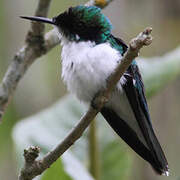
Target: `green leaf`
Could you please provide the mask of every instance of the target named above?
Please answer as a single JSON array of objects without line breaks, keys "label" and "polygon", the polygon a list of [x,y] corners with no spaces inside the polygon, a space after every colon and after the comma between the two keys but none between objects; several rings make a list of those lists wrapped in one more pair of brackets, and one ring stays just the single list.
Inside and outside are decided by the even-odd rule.
[{"label": "green leaf", "polygon": [[100,147],[100,154],[101,160],[100,158],[101,172],[101,179],[103,180],[107,180],[111,179],[116,180],[122,179],[123,180],[128,180],[133,163],[133,158],[132,154],[128,151],[130,149],[129,148],[119,137],[112,129],[109,125],[103,118],[101,115],[97,115],[98,129],[98,140]]},{"label": "green leaf", "polygon": [[[79,103],[75,98],[70,95],[63,98],[57,103],[53,106],[41,112],[18,123],[14,129],[13,138],[15,143],[15,147],[18,154],[19,160],[19,164],[23,165],[22,164],[22,155],[23,149],[31,145],[35,145],[41,148],[42,155],[49,151],[54,146],[61,140],[65,137],[66,134],[70,131],[80,118],[85,110],[85,106]],[[94,180],[89,174],[83,164],[87,165],[89,160],[88,155],[87,137],[86,133],[81,138],[71,149],[71,151],[66,152],[61,158],[62,164],[60,172],[64,171],[71,177],[75,180]],[[124,161],[121,161],[121,156],[125,159],[129,157],[129,153],[122,148],[120,139],[114,134],[112,130],[107,124],[102,117],[103,116],[98,115],[97,118],[99,129],[99,141],[101,145],[99,150],[103,153],[109,145],[114,142],[117,137],[119,140],[116,147],[114,145],[112,152],[117,151],[116,158],[120,163],[115,163],[112,169],[108,169],[104,168],[104,162],[109,162],[102,157],[101,163],[103,176],[106,176],[106,173],[110,173],[113,168],[117,167],[119,173],[121,167],[131,167],[131,161],[126,161],[126,165],[124,166]],[[127,177],[126,173],[121,172],[121,177]],[[108,160],[112,159],[111,158],[111,152],[107,155]],[[55,171],[52,170],[52,175]],[[48,174],[50,174],[51,170],[47,170],[50,171]]]},{"label": "green leaf", "polygon": [[137,61],[141,71],[145,86],[146,90],[146,94],[149,99],[151,97],[160,91],[165,87],[171,82],[177,78],[180,74],[180,47],[173,51],[160,57],[156,57],[147,59],[139,58]]},{"label": "green leaf", "polygon": [[64,170],[63,167],[63,165],[60,159],[59,159],[50,167],[52,168],[50,168],[46,171],[45,172],[42,176],[41,180],[72,180],[67,174]]},{"label": "green leaf", "polygon": [[[15,127],[13,132],[13,136],[15,147],[17,154],[18,165],[22,167],[23,161],[23,149],[31,145],[38,146],[41,148],[41,157],[46,153],[51,150],[54,146],[62,140],[73,127],[77,122],[82,115],[85,110],[85,107],[77,101],[74,97],[70,96],[66,96],[57,103],[51,107],[45,110],[18,123]],[[84,160],[87,156],[87,151],[86,136],[83,136],[80,141],[77,142],[75,146],[71,148],[71,151],[66,151],[61,158],[62,165],[61,166],[60,172],[65,172],[70,177],[75,180],[93,180],[93,179],[86,169],[83,164]],[[75,157],[79,157],[82,162],[81,162]],[[52,169],[52,174],[54,171]]]},{"label": "green leaf", "polygon": [[102,180],[108,180],[110,179],[117,180],[121,179],[124,180],[128,179],[131,171],[132,165],[132,158],[131,154],[127,152],[127,146],[126,148],[116,140],[112,142],[107,144],[104,148],[102,152]]},{"label": "green leaf", "polygon": [[41,178],[41,180],[78,180],[93,180],[93,179],[89,174],[86,169],[82,166],[81,162],[76,158],[75,158],[73,154],[69,152],[66,152],[65,154],[54,163],[53,164],[50,168],[46,171],[45,172]]},{"label": "green leaf", "polygon": [[[13,132],[13,136],[15,147],[18,157],[19,166],[22,166],[23,158],[23,149],[28,147],[30,145],[38,145],[41,149],[42,155],[46,153],[62,140],[78,121],[87,108],[73,97],[69,95],[61,99],[54,105],[37,114],[23,120],[16,125]],[[115,135],[112,130],[99,114],[96,119],[98,123],[98,141],[100,145],[102,180],[106,180],[111,179],[116,180],[123,179],[123,180],[127,179],[132,166],[132,156],[127,151],[127,145],[125,149],[121,139]],[[180,50],[176,50],[170,54],[153,60],[154,61],[138,61],[143,77],[148,97],[150,97],[159,91],[180,74]],[[87,140],[87,135],[86,133],[76,142],[74,146],[64,154],[54,167],[50,168],[47,176],[52,178],[55,171],[62,176],[76,180],[93,180],[93,179],[85,167],[87,167],[89,162]],[[46,178],[45,174],[42,178]],[[59,165],[59,172],[57,169]],[[78,170],[75,168],[78,167]]]}]

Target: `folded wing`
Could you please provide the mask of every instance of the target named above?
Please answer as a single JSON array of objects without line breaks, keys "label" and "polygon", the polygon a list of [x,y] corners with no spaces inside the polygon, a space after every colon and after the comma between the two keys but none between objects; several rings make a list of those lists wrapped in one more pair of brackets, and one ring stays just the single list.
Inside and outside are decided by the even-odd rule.
[{"label": "folded wing", "polygon": [[[144,92],[144,87],[141,76],[135,61],[134,60],[124,75],[125,82],[122,86],[123,91],[124,95],[122,95],[122,92],[114,92],[110,101],[109,105],[103,108],[101,112],[104,117],[110,125],[121,138],[137,153],[144,159],[149,162],[158,174],[163,174],[168,175],[168,164],[164,154],[160,145],[153,130],[152,125]],[[122,54],[126,51],[127,47],[124,42],[120,39],[113,37],[118,45],[123,47],[124,52]]]}]

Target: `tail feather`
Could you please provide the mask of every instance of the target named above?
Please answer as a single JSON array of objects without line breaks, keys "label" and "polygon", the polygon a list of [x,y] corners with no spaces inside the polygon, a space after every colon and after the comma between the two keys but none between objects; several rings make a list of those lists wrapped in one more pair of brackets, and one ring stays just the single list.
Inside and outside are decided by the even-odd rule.
[{"label": "tail feather", "polygon": [[135,131],[122,119],[115,113],[112,109],[104,107],[101,111],[101,113],[105,119],[106,119],[109,124],[115,131],[131,148],[140,156],[145,160],[149,162],[157,174],[162,175],[169,175],[167,162],[165,162],[162,160],[164,162],[159,162],[154,155],[154,153],[145,146],[139,139]]},{"label": "tail feather", "polygon": [[[133,112],[133,119],[132,116],[128,119],[128,115],[129,111],[125,110],[122,112],[122,117],[118,117],[121,116],[120,112],[115,112],[111,109],[107,108],[103,108],[101,112],[102,114],[111,126],[122,139],[136,152],[144,159],[150,163],[155,171],[159,174],[165,175],[169,175],[168,168],[168,164],[166,158],[158,141],[153,130],[146,100],[142,78],[135,60],[129,67],[124,75],[125,80],[126,79],[125,83],[121,84],[125,93],[127,100],[128,98],[129,107]],[[120,51],[122,55],[126,52],[127,48],[126,44],[120,39],[116,38],[112,36],[112,37],[119,46],[123,48],[123,53]],[[121,102],[121,106],[123,106],[123,100],[122,98],[118,100],[122,101]],[[121,96],[122,92],[120,92],[119,97]],[[120,110],[123,108],[119,106]],[[128,122],[134,122],[131,124]]]},{"label": "tail feather", "polygon": [[[158,174],[168,174],[168,164],[166,158],[162,149],[157,139],[153,129],[152,126],[150,116],[148,111],[148,107],[145,96],[144,92],[144,88],[142,80],[138,70],[138,68],[135,64],[134,67],[131,66],[129,69],[132,75],[132,77],[126,77],[127,79],[126,83],[125,83],[123,88],[124,88],[127,98],[132,109],[137,122],[148,146],[148,148],[151,153],[156,164],[157,165],[152,167],[157,171],[156,166],[158,167],[159,171],[158,170]],[[134,78],[135,78],[135,82],[136,84],[134,86],[133,79]]]}]

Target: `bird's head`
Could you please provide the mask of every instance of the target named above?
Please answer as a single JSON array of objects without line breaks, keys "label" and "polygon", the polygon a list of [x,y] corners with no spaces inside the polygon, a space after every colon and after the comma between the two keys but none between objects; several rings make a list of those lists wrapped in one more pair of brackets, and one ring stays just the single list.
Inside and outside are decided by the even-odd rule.
[{"label": "bird's head", "polygon": [[88,41],[88,40],[97,42],[104,41],[110,35],[112,27],[109,21],[106,16],[103,15],[100,8],[93,6],[75,6],[77,7],[72,7],[63,13],[51,19],[40,17],[34,17],[20,16],[23,18],[31,20],[36,21],[52,24],[56,26],[61,34],[71,41]]}]

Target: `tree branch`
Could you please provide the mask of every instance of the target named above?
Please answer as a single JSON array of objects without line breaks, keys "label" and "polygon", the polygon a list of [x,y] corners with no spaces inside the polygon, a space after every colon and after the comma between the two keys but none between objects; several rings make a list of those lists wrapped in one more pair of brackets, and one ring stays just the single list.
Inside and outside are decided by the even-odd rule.
[{"label": "tree branch", "polygon": [[88,141],[89,157],[89,162],[90,160],[89,166],[89,170],[91,174],[94,178],[95,180],[99,180],[101,179],[100,176],[100,165],[99,148],[98,144],[99,146],[97,135],[97,126],[95,118],[90,124],[89,126]]},{"label": "tree branch", "polygon": [[[36,147],[34,148],[30,147],[29,149],[25,151],[24,155],[25,159],[25,165],[23,169],[21,171],[19,176],[19,180],[31,180],[38,175],[39,175],[52,165],[51,164],[57,160],[76,140],[80,138],[82,134],[104,105],[107,102],[111,92],[112,92],[120,78],[132,62],[134,58],[138,56],[140,49],[144,46],[150,45],[152,41],[152,36],[151,38],[150,34],[152,30],[151,28],[147,28],[135,38],[130,41],[128,50],[127,51],[124,55],[120,61],[120,63],[115,70],[109,77],[108,79],[106,88],[97,93],[92,102],[93,106],[91,105],[88,110],[85,114],[80,120],[78,124],[74,127],[61,143],[56,146],[53,150],[46,154],[43,158],[39,160],[35,160],[37,156],[38,158],[39,152]],[[31,159],[31,161],[29,157],[33,157]]]},{"label": "tree branch", "polygon": [[[44,24],[35,22],[31,22],[31,27],[26,36],[26,42],[24,46],[16,53],[12,60],[12,61],[7,70],[0,85],[0,122],[2,119],[2,117],[13,94],[19,82],[22,78],[33,62],[39,57],[45,54],[59,43],[60,41],[53,29],[44,36]],[[42,16],[46,17],[47,16],[51,0],[39,0],[39,3],[37,9],[35,13],[35,16]],[[88,5],[95,5],[101,8],[103,8],[109,4],[112,0],[91,0],[85,4]]]},{"label": "tree branch", "polygon": [[[8,68],[8,69],[0,85],[0,120],[1,120],[5,110],[11,97],[17,86],[17,85],[24,74],[36,58],[40,56],[46,52],[46,48],[44,40],[44,32],[45,26],[41,23],[32,22],[30,29],[26,36],[26,44],[17,52]],[[40,0],[35,14],[37,16],[46,16],[48,12],[51,0]]]}]

